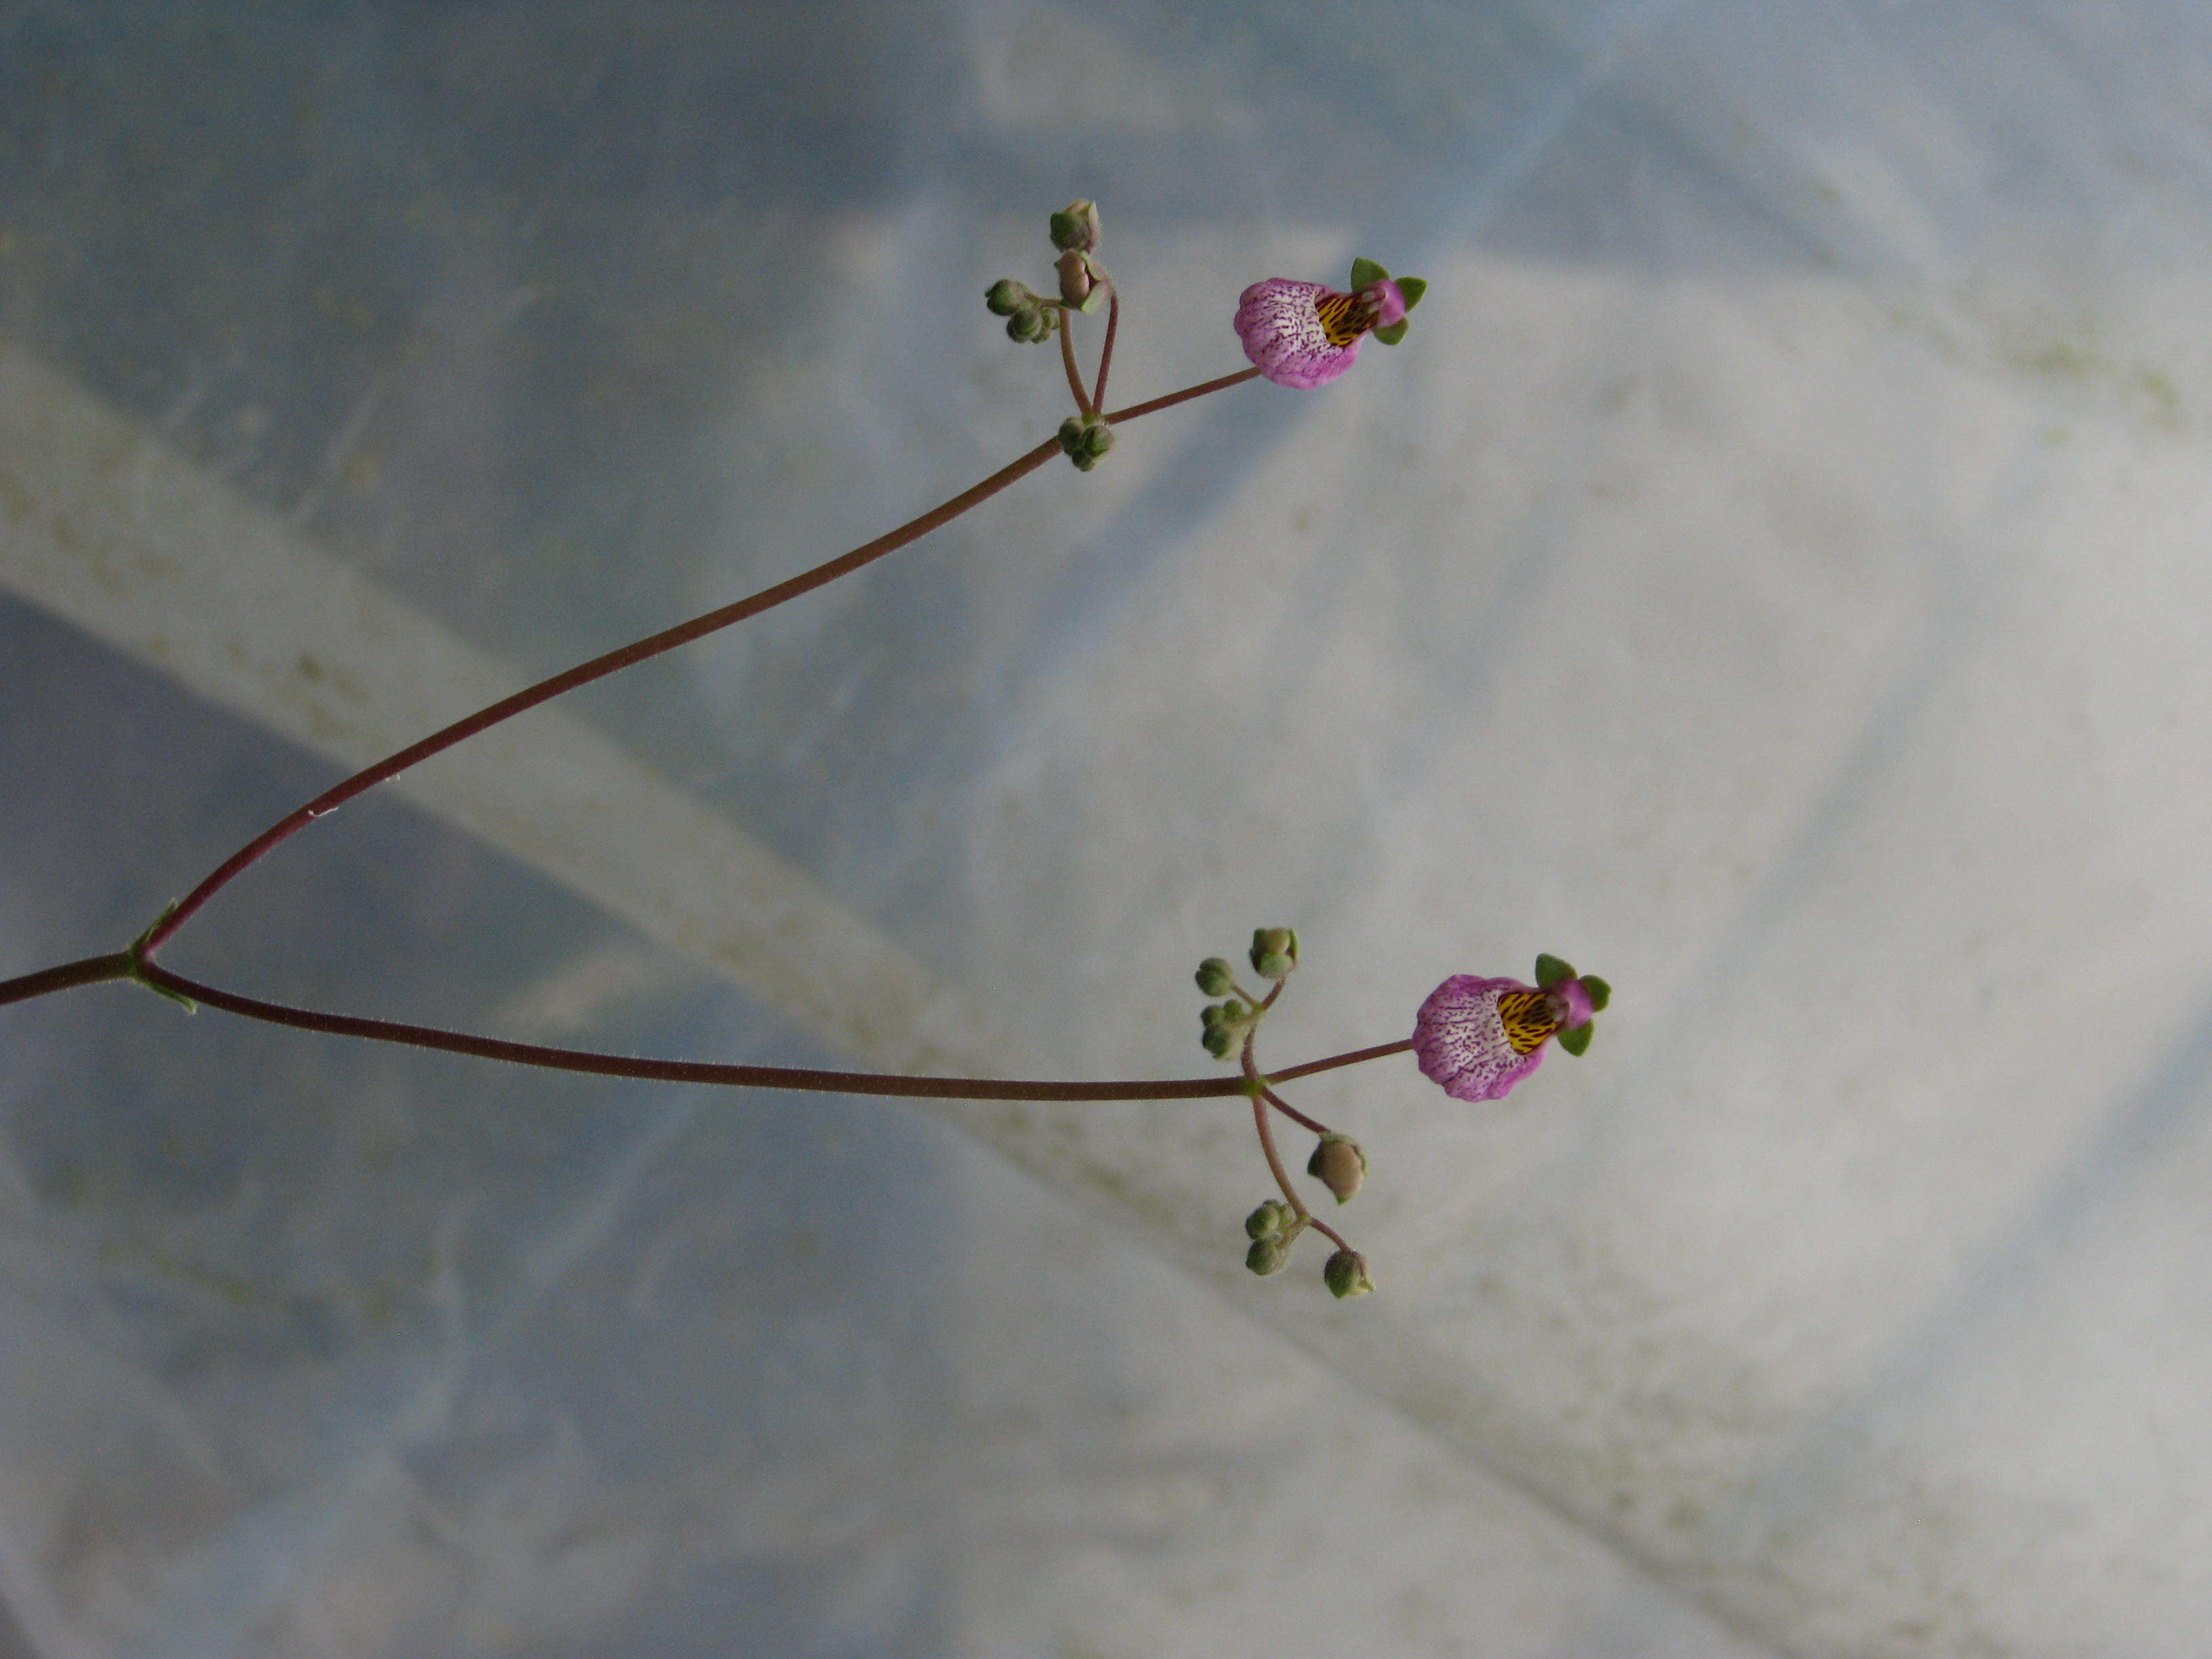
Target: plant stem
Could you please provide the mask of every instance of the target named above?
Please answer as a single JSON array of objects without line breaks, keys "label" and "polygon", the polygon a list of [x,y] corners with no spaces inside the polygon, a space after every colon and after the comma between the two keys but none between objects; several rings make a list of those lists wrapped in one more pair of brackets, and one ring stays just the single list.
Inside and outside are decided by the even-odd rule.
[{"label": "plant stem", "polygon": [[1302,1222],[1312,1223],[1314,1219],[1297,1193],[1281,1161],[1273,1140],[1266,1103],[1255,1095],[1252,1099],[1255,1122],[1267,1164],[1296,1217]]},{"label": "plant stem", "polygon": [[[1259,1132],[1259,1151],[1267,1156],[1267,1166],[1274,1174],[1274,1182],[1290,1201],[1290,1212],[1326,1239],[1334,1239],[1337,1249],[1350,1249],[1344,1235],[1306,1207],[1283,1167],[1283,1157],[1274,1150],[1274,1127],[1267,1120],[1267,1080],[1259,1075],[1259,1062],[1252,1059],[1252,1043],[1260,1034],[1248,1030],[1243,1048],[1244,1086],[1252,1091],[1252,1124]],[[1414,1044],[1408,1036],[1405,1042],[1396,1042],[1364,1053],[1396,1053]],[[1301,1068],[1301,1075],[1312,1075],[1312,1068]],[[1329,1060],[1345,1060],[1345,1055],[1329,1055]],[[1276,991],[1281,991],[1284,982],[1276,982]],[[1273,1103],[1289,1111],[1282,1102]]]},{"label": "plant stem", "polygon": [[1251,1090],[1255,1121],[1265,1158],[1294,1214],[1301,1220],[1311,1222],[1312,1217],[1296,1191],[1282,1164],[1273,1139],[1266,1102],[1261,1098],[1266,1088],[1255,1059],[1255,1030],[1248,1030],[1239,1057],[1247,1088]]},{"label": "plant stem", "polygon": [[1095,409],[1103,408],[1109,373],[1111,364],[1118,328],[1119,309],[1118,289],[1109,282],[1108,318],[1097,377],[1091,395],[1091,404]]},{"label": "plant stem", "polygon": [[[969,510],[1062,453],[1057,437],[1045,441],[975,485],[883,536],[770,587],[570,668],[464,718],[356,773],[272,825],[214,871],[148,933],[140,949],[149,963],[155,951],[220,890],[307,824],[434,755],[539,704],[790,601],[904,547]],[[1194,386],[1108,417],[1115,422],[1132,420],[1241,382],[1258,372],[1255,369]]]},{"label": "plant stem", "polygon": [[0,1005],[27,1000],[81,986],[131,976],[129,952],[116,952],[72,962],[0,982]]},{"label": "plant stem", "polygon": [[1293,1081],[1325,1072],[1411,1050],[1415,1039],[1408,1038],[1329,1057],[1322,1060],[1308,1062],[1262,1076],[1260,1080],[1265,1085],[1276,1085]]},{"label": "plant stem", "polygon": [[1080,415],[1086,416],[1095,414],[1097,407],[1086,392],[1078,367],[1072,340],[1072,319],[1075,313],[1072,307],[1063,305],[1059,307],[1060,325],[1058,331],[1062,362],[1071,392],[1074,398]]},{"label": "plant stem", "polygon": [[1291,1106],[1272,1090],[1263,1085],[1260,1091],[1261,1097],[1283,1115],[1317,1135],[1326,1135],[1332,1133],[1327,1127]]},{"label": "plant stem", "polygon": [[1256,366],[1144,403],[1105,415],[1108,424],[1119,424],[1254,379],[1261,372]]},{"label": "plant stem", "polygon": [[[392,1021],[303,1010],[220,989],[149,962],[140,969],[149,984],[223,1012],[295,1029],[378,1041],[552,1070],[643,1080],[903,1097],[1050,1102],[1102,1102],[1234,1097],[1245,1092],[1249,1083],[1231,1076],[1155,1080],[1068,1081],[929,1077],[653,1059],[514,1042]],[[1307,1062],[1296,1074],[1308,1075],[1394,1053],[1411,1045],[1409,1041]],[[125,963],[107,978],[127,974],[127,956],[97,960]]]}]

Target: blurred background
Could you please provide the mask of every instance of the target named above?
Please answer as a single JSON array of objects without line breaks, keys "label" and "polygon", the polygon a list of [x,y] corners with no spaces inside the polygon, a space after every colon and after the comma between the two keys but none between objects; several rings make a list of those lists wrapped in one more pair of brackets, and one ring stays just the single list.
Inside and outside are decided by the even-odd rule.
[{"label": "blurred background", "polygon": [[814,563],[935,504],[1051,432],[1067,402],[1054,350],[1009,343],[981,295],[1001,275],[1047,283],[1048,211],[1095,197],[1125,299],[1114,403],[1242,368],[1228,315],[1259,276],[1339,280],[1356,253],[1432,283],[1407,342],[1316,393],[1254,385],[1133,424],[1092,474],[1057,465],[864,575],[528,717],[315,827],[228,891],[167,952],[178,969],[262,995],[559,1042],[714,1058],[1072,1077],[1202,1074],[1192,967],[1286,921],[1305,960],[1262,1045],[1273,1066],[1400,1036],[1438,980],[1563,954],[1616,987],[1595,1042],[1492,1107],[1449,1102],[1402,1059],[1313,1080],[1291,1098],[1366,1144],[1370,1182],[1341,1218],[1381,1288],[1336,1304],[1312,1249],[1267,1282],[1243,1273],[1241,1218],[1270,1190],[1240,1104],[937,1109],[544,1076],[256,1027],[108,984],[0,1013],[0,1656],[1696,1656],[2188,1655],[2212,1628],[2212,14],[2182,0],[1363,3],[87,4],[3,0],[0,27],[0,976],[119,947],[228,852],[329,781],[514,686]]}]

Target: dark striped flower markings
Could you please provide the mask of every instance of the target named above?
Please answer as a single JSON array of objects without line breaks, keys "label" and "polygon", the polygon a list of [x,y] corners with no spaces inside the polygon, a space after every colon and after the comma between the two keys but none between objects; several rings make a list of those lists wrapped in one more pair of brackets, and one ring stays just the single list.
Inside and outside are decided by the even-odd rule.
[{"label": "dark striped flower markings", "polygon": [[1448,980],[1425,1000],[1417,1015],[1413,1047],[1423,1073],[1455,1098],[1474,1102],[1501,1098],[1540,1064],[1547,1044],[1554,1038],[1571,1054],[1581,1055],[1589,1045],[1593,1017],[1609,1003],[1609,986],[1600,977],[1578,975],[1560,957],[1539,956],[1534,987],[1513,979],[1458,975]]},{"label": "dark striped flower markings", "polygon": [[1297,389],[1312,389],[1336,379],[1355,362],[1362,339],[1370,333],[1385,344],[1396,344],[1407,331],[1407,315],[1425,293],[1426,283],[1415,277],[1393,278],[1378,263],[1361,258],[1352,262],[1349,291],[1334,290],[1318,283],[1278,277],[1255,283],[1243,292],[1233,324],[1248,357],[1271,382]]}]

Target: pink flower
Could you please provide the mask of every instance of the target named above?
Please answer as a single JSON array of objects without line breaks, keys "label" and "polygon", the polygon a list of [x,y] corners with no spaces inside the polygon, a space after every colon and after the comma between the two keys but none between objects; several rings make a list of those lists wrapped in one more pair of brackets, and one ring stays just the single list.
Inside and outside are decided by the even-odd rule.
[{"label": "pink flower", "polygon": [[1577,976],[1565,963],[1549,956],[1538,958],[1538,987],[1510,979],[1458,975],[1448,980],[1425,1000],[1417,1015],[1413,1046],[1421,1071],[1455,1098],[1474,1102],[1501,1098],[1540,1064],[1547,1043],[1556,1035],[1569,1051],[1578,1054],[1587,1049],[1593,1016],[1609,1002],[1609,986],[1594,976]]},{"label": "pink flower", "polygon": [[1273,277],[1249,287],[1242,295],[1233,324],[1249,358],[1271,382],[1308,390],[1334,380],[1355,362],[1362,338],[1370,331],[1386,343],[1395,343],[1406,332],[1407,315],[1425,293],[1426,283],[1417,278],[1392,279],[1378,264],[1363,258],[1353,262],[1351,292],[1328,289],[1320,283]]}]

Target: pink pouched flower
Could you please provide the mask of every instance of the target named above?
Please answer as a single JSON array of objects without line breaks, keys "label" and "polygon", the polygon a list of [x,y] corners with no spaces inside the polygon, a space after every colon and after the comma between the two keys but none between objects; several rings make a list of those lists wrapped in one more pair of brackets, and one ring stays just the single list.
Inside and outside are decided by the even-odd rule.
[{"label": "pink pouched flower", "polygon": [[1593,1016],[1609,1003],[1609,986],[1596,976],[1577,975],[1563,960],[1545,955],[1537,960],[1537,986],[1510,979],[1458,975],[1446,981],[1425,1000],[1417,1015],[1413,1046],[1421,1071],[1455,1098],[1474,1102],[1501,1098],[1541,1063],[1546,1047],[1555,1036],[1570,1053],[1579,1054],[1588,1048]]},{"label": "pink pouched flower", "polygon": [[1328,289],[1319,283],[1274,277],[1252,285],[1242,294],[1234,325],[1247,356],[1269,381],[1294,388],[1309,390],[1336,379],[1355,362],[1362,339],[1370,333],[1389,345],[1405,337],[1407,314],[1425,291],[1426,283],[1419,278],[1392,278],[1378,264],[1362,258],[1352,262],[1350,292]]}]

